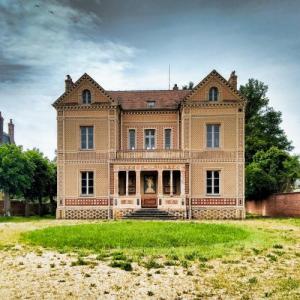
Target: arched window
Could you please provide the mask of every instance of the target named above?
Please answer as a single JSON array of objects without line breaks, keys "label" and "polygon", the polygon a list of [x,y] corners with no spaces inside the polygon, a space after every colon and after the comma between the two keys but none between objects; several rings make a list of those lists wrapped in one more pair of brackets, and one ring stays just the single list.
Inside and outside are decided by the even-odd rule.
[{"label": "arched window", "polygon": [[211,87],[209,91],[209,101],[218,101],[219,91],[218,93],[218,88],[216,87]]},{"label": "arched window", "polygon": [[86,89],[86,91],[85,89],[82,93],[82,103],[85,104],[91,104],[91,93],[90,91]]}]

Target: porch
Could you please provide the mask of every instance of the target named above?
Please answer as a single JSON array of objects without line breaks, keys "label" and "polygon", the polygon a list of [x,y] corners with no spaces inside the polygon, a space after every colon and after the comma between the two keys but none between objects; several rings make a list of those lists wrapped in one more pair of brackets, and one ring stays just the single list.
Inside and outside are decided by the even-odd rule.
[{"label": "porch", "polygon": [[114,171],[114,197],[113,206],[117,209],[128,209],[135,210],[143,208],[151,208],[171,210],[185,210],[185,165],[183,165],[178,168],[158,168],[154,170],[151,166],[141,168],[141,166],[124,167],[120,166],[115,166]]}]

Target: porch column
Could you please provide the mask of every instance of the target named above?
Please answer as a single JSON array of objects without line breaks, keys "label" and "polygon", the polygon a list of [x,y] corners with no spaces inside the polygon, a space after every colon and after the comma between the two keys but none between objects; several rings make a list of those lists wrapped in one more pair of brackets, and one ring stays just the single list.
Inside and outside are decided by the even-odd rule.
[{"label": "porch column", "polygon": [[119,194],[119,171],[116,171],[115,169],[114,174],[114,195],[116,198]]},{"label": "porch column", "polygon": [[141,171],[140,170],[136,170],[135,172],[136,176],[136,196],[139,197],[140,197],[141,194],[140,189],[140,179],[141,173],[140,175]]},{"label": "porch column", "polygon": [[181,196],[184,196],[185,194],[185,170],[181,170],[180,175],[180,184],[181,182],[180,192]]},{"label": "porch column", "polygon": [[126,196],[128,196],[128,191],[129,177],[129,172],[127,169],[126,174]]},{"label": "porch column", "polygon": [[158,194],[159,196],[163,195],[163,178],[162,174],[163,170],[158,170]]},{"label": "porch column", "polygon": [[173,170],[170,170],[170,196],[173,196]]}]

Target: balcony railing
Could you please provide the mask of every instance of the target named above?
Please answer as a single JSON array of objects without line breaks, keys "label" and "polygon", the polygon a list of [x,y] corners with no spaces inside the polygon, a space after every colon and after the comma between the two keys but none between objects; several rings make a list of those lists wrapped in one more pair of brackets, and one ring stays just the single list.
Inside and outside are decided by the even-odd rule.
[{"label": "balcony railing", "polygon": [[185,151],[179,150],[125,150],[117,151],[116,155],[116,159],[125,160],[147,159],[177,159],[175,160],[183,159],[187,159],[189,154]]}]

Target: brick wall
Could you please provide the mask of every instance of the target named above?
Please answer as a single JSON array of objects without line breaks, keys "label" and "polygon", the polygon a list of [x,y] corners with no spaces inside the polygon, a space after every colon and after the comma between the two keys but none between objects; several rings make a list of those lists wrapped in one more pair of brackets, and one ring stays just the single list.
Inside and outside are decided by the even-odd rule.
[{"label": "brick wall", "polygon": [[266,199],[257,201],[251,200],[246,201],[246,211],[249,213],[265,216],[274,217],[300,217],[300,191],[295,193],[290,193],[276,194],[272,195]]}]

